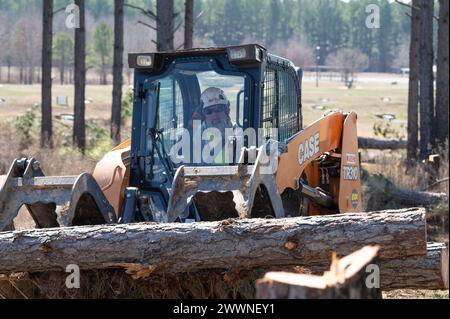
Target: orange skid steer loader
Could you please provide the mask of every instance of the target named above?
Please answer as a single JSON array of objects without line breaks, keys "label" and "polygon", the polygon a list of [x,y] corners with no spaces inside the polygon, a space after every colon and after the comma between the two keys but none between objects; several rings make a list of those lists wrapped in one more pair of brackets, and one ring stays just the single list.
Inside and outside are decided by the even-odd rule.
[{"label": "orange skid steer loader", "polygon": [[362,211],[356,113],[329,112],[306,128],[302,128],[301,74],[289,60],[271,54],[258,44],[217,48],[129,55],[129,66],[135,69],[132,128],[131,138],[105,155],[92,174],[85,173],[79,176],[45,177],[36,159],[16,159],[7,174],[0,177],[0,231],[14,229],[19,208],[25,206],[37,227],[53,227],[113,223],[130,223],[143,221],[164,222],[186,222],[219,220],[229,218],[280,217],[328,214]]}]

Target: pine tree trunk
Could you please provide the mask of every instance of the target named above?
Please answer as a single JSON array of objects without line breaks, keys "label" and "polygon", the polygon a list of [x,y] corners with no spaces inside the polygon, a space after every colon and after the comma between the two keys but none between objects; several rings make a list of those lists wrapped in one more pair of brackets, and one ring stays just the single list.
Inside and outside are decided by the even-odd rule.
[{"label": "pine tree trunk", "polygon": [[42,50],[42,66],[41,109],[41,134],[40,141],[41,147],[53,147],[52,138],[52,77],[51,79],[52,71],[52,47],[53,25],[53,0],[43,0],[43,27]]},{"label": "pine tree trunk", "polygon": [[79,21],[80,23],[79,28],[75,28],[75,52],[74,56],[75,60],[74,69],[75,94],[74,111],[74,121],[73,144],[84,153],[86,145],[85,128],[85,90],[86,74],[85,57],[86,53],[85,44],[85,7],[84,0],[74,0],[79,9]]},{"label": "pine tree trunk", "polygon": [[111,132],[110,130],[111,137],[117,146],[121,140],[121,110],[122,98],[123,76],[123,62],[124,40],[124,0],[115,0],[114,27],[114,51],[113,74],[112,110],[111,115]]},{"label": "pine tree trunk", "polygon": [[418,116],[419,90],[419,62],[420,40],[420,12],[418,8],[419,4],[419,0],[413,0],[411,12],[411,27],[409,55],[409,70],[408,105],[408,117],[407,132],[408,136],[407,153],[407,160],[410,165],[417,162],[418,148],[418,134],[419,120]]},{"label": "pine tree trunk", "polygon": [[157,51],[170,51],[174,50],[174,0],[157,0]]},{"label": "pine tree trunk", "polygon": [[106,67],[105,58],[106,57],[102,56],[101,69],[101,79],[100,84],[103,85],[107,85],[107,80]]},{"label": "pine tree trunk", "polygon": [[185,25],[184,36],[185,40],[184,47],[185,49],[189,49],[193,47],[194,25],[194,0],[185,0]]},{"label": "pine tree trunk", "polygon": [[8,61],[7,70],[7,83],[10,84],[11,82],[11,63],[12,62]]},{"label": "pine tree trunk", "polygon": [[434,5],[433,1],[427,0],[420,0],[420,66],[419,70],[420,86],[420,156],[421,160],[427,159],[431,153],[434,144],[432,128],[434,116],[433,63],[433,25]]},{"label": "pine tree trunk", "polygon": [[379,254],[380,260],[402,259],[425,257],[427,252],[425,210],[417,208],[391,212],[383,212],[275,219],[253,219],[229,220],[188,224],[176,223],[159,224],[147,223],[42,229],[0,233],[0,272],[33,272],[63,270],[70,264],[76,264],[82,269],[125,268],[160,273],[191,272],[208,269],[249,269],[255,267],[282,266],[296,266],[315,267],[328,265],[332,251],[341,256],[352,253],[355,249],[368,245],[377,245],[381,247]]},{"label": "pine tree trunk", "polygon": [[449,0],[439,0],[439,21],[438,38],[437,61],[436,95],[436,135],[438,143],[442,146],[449,137],[449,123],[448,119],[449,115]]},{"label": "pine tree trunk", "polygon": [[64,85],[65,77],[65,59],[64,54],[61,59],[60,66],[60,84],[63,85]]},{"label": "pine tree trunk", "polygon": [[21,64],[19,68],[19,83],[22,84],[23,84],[24,72],[23,65]]}]

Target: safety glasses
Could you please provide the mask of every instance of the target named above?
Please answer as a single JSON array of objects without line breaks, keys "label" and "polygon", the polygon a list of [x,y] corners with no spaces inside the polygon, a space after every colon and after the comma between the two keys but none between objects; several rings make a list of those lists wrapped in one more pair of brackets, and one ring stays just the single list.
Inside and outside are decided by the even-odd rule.
[{"label": "safety glasses", "polygon": [[225,112],[225,108],[227,108],[223,105],[218,105],[220,106],[208,107],[208,108],[204,110],[204,112],[206,115],[210,115],[214,113],[216,113]]}]

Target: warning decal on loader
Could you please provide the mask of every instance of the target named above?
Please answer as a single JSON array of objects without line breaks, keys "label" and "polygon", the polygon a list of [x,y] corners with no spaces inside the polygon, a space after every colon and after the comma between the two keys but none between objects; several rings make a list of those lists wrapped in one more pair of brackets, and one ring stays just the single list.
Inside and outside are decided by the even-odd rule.
[{"label": "warning decal on loader", "polygon": [[346,163],[352,165],[356,165],[356,154],[348,153],[346,155]]}]

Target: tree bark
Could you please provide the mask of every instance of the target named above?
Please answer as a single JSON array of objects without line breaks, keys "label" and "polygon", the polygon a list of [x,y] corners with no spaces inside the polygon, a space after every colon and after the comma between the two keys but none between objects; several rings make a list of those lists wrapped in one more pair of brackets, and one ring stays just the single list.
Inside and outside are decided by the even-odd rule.
[{"label": "tree bark", "polygon": [[11,82],[11,59],[8,58],[7,67],[7,83],[10,84]]},{"label": "tree bark", "polygon": [[174,50],[174,0],[157,0],[157,51],[170,51]]},{"label": "tree bark", "polygon": [[398,203],[402,205],[407,207],[418,206],[422,206],[427,207],[441,203],[448,202],[448,195],[445,193],[421,192],[408,189],[401,188],[397,188],[393,190],[392,195]]},{"label": "tree bark", "polygon": [[[427,256],[393,259],[385,259],[380,261],[380,284],[383,291],[398,289],[418,289],[441,290],[448,289],[448,273],[449,269],[448,250],[448,245],[444,243],[427,243]],[[327,270],[327,265],[320,265],[322,266],[306,267],[312,274],[320,274]]]},{"label": "tree bark", "polygon": [[377,210],[381,207],[385,207],[387,206],[403,208],[408,207],[430,207],[442,204],[448,202],[448,194],[444,193],[436,193],[424,191],[416,191],[399,187],[382,175],[370,175],[364,181],[363,188],[364,186],[366,197],[366,208],[369,210]]},{"label": "tree bark", "polygon": [[51,79],[52,71],[52,48],[53,26],[53,0],[43,0],[43,26],[42,49],[42,75],[41,98],[41,130],[40,143],[41,147],[53,147],[52,138],[52,77]]},{"label": "tree bark", "polygon": [[419,68],[420,88],[419,93],[420,99],[420,159],[422,160],[427,159],[431,152],[434,145],[433,136],[432,121],[434,118],[434,104],[433,61],[434,57],[433,48],[433,30],[434,2],[429,0],[420,0],[420,64]]},{"label": "tree bark", "polygon": [[[121,269],[95,270],[81,270],[81,289],[65,289],[64,283],[67,277],[68,273],[62,271],[58,272],[31,273],[21,274],[20,279],[14,281],[15,274],[0,276],[0,291],[7,298],[19,298],[24,297],[18,293],[23,292],[30,298],[119,298],[130,298],[130,291],[136,297],[135,293],[137,286],[143,294],[138,294],[139,298],[184,298],[190,296],[195,299],[216,298],[255,298],[254,285],[254,278],[260,278],[269,271],[284,271],[307,274],[321,274],[329,268],[328,264],[318,269],[308,269],[304,267],[277,267],[269,266],[249,269],[207,270],[195,272],[171,274],[142,272],[139,268],[134,269],[130,268],[125,272]],[[428,254],[426,259],[389,260],[380,266],[381,290],[388,291],[394,289],[448,289],[448,271],[444,274],[448,267],[448,248],[443,244],[433,243],[428,245]],[[106,281],[120,283],[121,289],[114,289],[114,284],[99,291],[98,287]],[[9,283],[7,278],[13,279],[14,287]],[[434,256],[429,252],[434,251]],[[41,288],[36,290],[36,285]]]},{"label": "tree bark", "polygon": [[449,137],[449,120],[448,122],[449,114],[449,0],[439,0],[439,20],[438,37],[437,60],[436,91],[436,139],[442,148]]},{"label": "tree bark", "polygon": [[381,276],[381,286],[383,290],[402,289],[421,289],[440,290],[449,289],[448,273],[449,271],[449,264],[448,245],[441,243],[428,243],[427,257],[388,260],[381,264],[380,270]]},{"label": "tree bark", "polygon": [[309,267],[327,265],[333,251],[341,255],[349,254],[357,247],[368,245],[377,245],[381,247],[379,256],[381,260],[407,258],[426,255],[426,231],[425,210],[419,208],[392,212],[388,211],[381,212],[278,219],[225,220],[218,222],[206,222],[190,224],[148,224],[109,225],[68,228],[46,229],[0,233],[0,272],[35,272],[65,269],[68,264],[76,264],[82,269],[99,269],[111,267],[138,268],[148,272],[160,271],[166,273],[190,272],[207,269],[254,268],[254,267],[299,265]]},{"label": "tree bark", "polygon": [[378,149],[382,150],[387,149],[403,149],[407,147],[407,141],[403,140],[391,139],[382,139],[370,138],[358,137],[358,144],[359,148],[364,149]]},{"label": "tree bark", "polygon": [[185,38],[184,48],[187,49],[193,48],[194,25],[194,0],[185,0],[185,21],[184,40]]},{"label": "tree bark", "polygon": [[[377,255],[379,248],[378,246],[367,246],[339,260],[333,257],[329,272],[325,272],[323,276],[319,276],[281,272],[269,272],[261,279],[256,282],[256,298],[261,299],[380,299],[382,298],[379,282],[380,277],[373,273],[371,267],[378,267],[378,259]],[[372,280],[373,276],[377,277]]]},{"label": "tree bark", "polygon": [[66,62],[65,61],[65,57],[63,53],[61,58],[60,65],[60,84],[63,85],[65,84],[65,78],[64,80],[65,74],[65,66]]},{"label": "tree bark", "polygon": [[123,76],[123,62],[124,40],[124,0],[115,0],[114,27],[114,51],[113,74],[112,110],[111,119],[111,137],[116,145],[120,144],[121,138],[121,110],[122,98]]},{"label": "tree bark", "polygon": [[106,65],[105,58],[106,57],[102,56],[101,61],[101,79],[100,84],[103,85],[107,85],[107,78]]},{"label": "tree bark", "polygon": [[411,11],[410,43],[409,54],[409,70],[408,105],[407,136],[408,134],[407,149],[407,160],[410,165],[417,162],[418,148],[418,133],[419,121],[418,117],[419,89],[419,70],[420,33],[420,21],[419,0],[413,0]]},{"label": "tree bark", "polygon": [[84,153],[86,145],[85,126],[85,91],[86,71],[85,58],[86,52],[85,43],[86,39],[85,28],[85,5],[84,0],[74,0],[79,9],[79,28],[75,28],[75,47],[74,60],[75,58],[74,69],[75,95],[74,110],[74,121],[73,144]]}]

